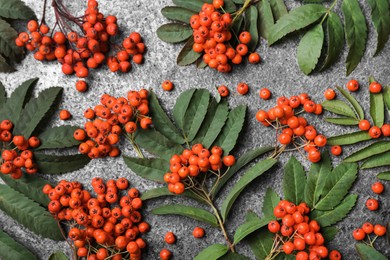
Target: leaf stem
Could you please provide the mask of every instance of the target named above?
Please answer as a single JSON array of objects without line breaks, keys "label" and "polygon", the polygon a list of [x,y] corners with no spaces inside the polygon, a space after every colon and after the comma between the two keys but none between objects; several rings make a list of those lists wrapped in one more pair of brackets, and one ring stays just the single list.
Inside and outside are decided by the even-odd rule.
[{"label": "leaf stem", "polygon": [[328,8],[326,13],[320,23],[322,25],[325,20],[329,15],[332,10],[338,1],[339,0],[334,0],[334,1],[330,7]]},{"label": "leaf stem", "polygon": [[127,134],[125,135],[128,140],[129,140],[136,152],[139,158],[145,158],[145,157],[142,152],[142,151],[139,146],[135,141],[134,139],[134,135],[133,134],[129,135]]}]

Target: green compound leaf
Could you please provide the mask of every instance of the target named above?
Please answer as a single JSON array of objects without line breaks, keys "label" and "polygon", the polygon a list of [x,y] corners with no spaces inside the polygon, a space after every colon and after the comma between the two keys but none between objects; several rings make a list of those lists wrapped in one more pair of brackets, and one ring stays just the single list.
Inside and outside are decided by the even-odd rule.
[{"label": "green compound leaf", "polygon": [[160,188],[155,188],[142,193],[141,198],[144,201],[156,198],[167,196],[184,196],[195,200],[203,204],[205,204],[205,200],[201,199],[194,193],[189,190],[187,190],[183,193],[179,195],[172,193],[166,188],[168,187],[158,187]]},{"label": "green compound leaf", "polygon": [[49,260],[69,260],[69,258],[62,252],[60,251],[58,251],[52,254],[51,255],[49,258]]},{"label": "green compound leaf", "polygon": [[164,183],[164,175],[169,169],[169,162],[163,159],[157,158],[149,158],[151,159],[143,158],[134,158],[123,156],[124,161],[127,166],[135,173],[139,176],[149,180],[155,181],[157,182]]},{"label": "green compound leaf", "polygon": [[214,260],[221,259],[219,258],[226,254],[229,249],[226,245],[218,244],[213,244],[202,250],[199,254],[195,256],[194,260]]},{"label": "green compound leaf", "polygon": [[349,105],[348,105],[344,102],[340,100],[327,100],[322,103],[323,108],[328,111],[336,114],[346,116],[352,118],[357,118],[354,112]]},{"label": "green compound leaf", "polygon": [[357,162],[385,152],[390,151],[390,142],[388,141],[379,141],[368,146],[350,155],[344,159],[344,162]]},{"label": "green compound leaf", "polygon": [[342,3],[342,9],[344,16],[345,26],[345,30],[347,42],[349,49],[348,55],[346,60],[347,74],[348,75],[355,69],[361,60],[364,54],[366,46],[367,38],[367,27],[365,18],[357,0],[344,0]]},{"label": "green compound leaf", "polygon": [[363,109],[359,103],[349,92],[342,88],[337,86],[337,88],[344,97],[349,101],[353,108],[359,120],[365,119],[364,118],[364,113]]},{"label": "green compound leaf", "polygon": [[62,236],[56,221],[51,215],[51,214],[38,204],[17,191],[14,190],[8,186],[0,184],[0,209],[13,218],[18,222],[35,233],[44,237],[52,239],[57,241],[64,240]]},{"label": "green compound leaf", "polygon": [[38,167],[38,172],[46,174],[60,174],[75,171],[81,169],[89,163],[91,159],[87,156],[83,154],[69,155],[55,155],[39,153],[34,153],[34,160]]},{"label": "green compound leaf", "polygon": [[298,64],[300,68],[304,73],[304,74],[309,75],[315,68],[319,60],[324,40],[324,32],[321,24],[318,24],[308,31],[303,37],[300,42],[298,46],[297,52],[297,56]]},{"label": "green compound leaf", "polygon": [[288,11],[286,6],[283,0],[269,0],[273,14],[273,16],[275,19],[275,21],[279,20],[282,16],[284,16],[288,14]]},{"label": "green compound leaf", "polygon": [[356,249],[361,259],[362,260],[374,260],[372,259],[379,260],[387,260],[388,258],[383,255],[374,248],[365,244],[361,243],[357,243],[355,246]]},{"label": "green compound leaf", "polygon": [[259,40],[258,23],[258,11],[256,7],[252,5],[247,9],[245,13],[246,25],[246,30],[250,32],[251,36],[251,40],[247,45],[250,52],[253,52],[256,48]]},{"label": "green compound leaf", "polygon": [[180,129],[184,129],[184,125],[185,115],[188,108],[190,104],[192,97],[197,89],[190,89],[185,91],[178,97],[178,98],[173,109],[173,116],[176,123]]},{"label": "green compound leaf", "polygon": [[[306,27],[312,24],[321,18],[325,14],[327,9],[323,6],[318,4],[307,4],[294,9],[289,13],[281,17],[271,28],[270,32],[268,36],[268,43],[270,46],[288,34]],[[271,4],[272,7],[272,1]]]},{"label": "green compound leaf", "polygon": [[41,145],[34,150],[53,149],[68,148],[76,146],[80,144],[81,142],[74,139],[73,133],[79,128],[75,126],[66,125],[60,126],[46,129],[37,136],[41,140]]},{"label": "green compound leaf", "polygon": [[34,19],[35,21],[36,17],[35,14],[31,8],[27,6],[26,5],[23,1],[19,0],[0,0],[0,17],[12,19],[30,20]]},{"label": "green compound leaf", "polygon": [[390,164],[390,152],[386,152],[370,158],[365,161],[364,162],[361,166],[361,169],[366,169],[380,167],[385,166],[389,166]]},{"label": "green compound leaf", "polygon": [[343,117],[327,117],[329,118],[324,118],[324,121],[334,124],[341,125],[357,125],[359,124],[359,120],[355,118]]},{"label": "green compound leaf", "polygon": [[375,126],[382,127],[384,123],[384,103],[383,94],[381,93],[370,93],[370,114],[373,120]]},{"label": "green compound leaf", "polygon": [[180,23],[169,23],[161,26],[157,29],[157,36],[162,40],[169,43],[175,43],[182,42],[186,40],[191,37],[193,31],[191,27],[188,25]]},{"label": "green compound leaf", "polygon": [[28,259],[29,260],[36,260],[39,259],[35,256],[26,248],[21,244],[16,241],[7,234],[1,230],[0,231],[0,255],[1,259],[6,260]]},{"label": "green compound leaf", "polygon": [[202,53],[198,53],[193,50],[193,47],[194,41],[193,37],[190,37],[180,52],[177,58],[177,64],[180,66],[186,66],[191,64],[195,62],[201,57]]},{"label": "green compound leaf", "polygon": [[302,202],[303,202],[304,198],[305,189],[306,181],[306,175],[303,167],[299,161],[298,161],[293,155],[284,168],[283,187],[284,198],[287,200],[292,202],[297,205]]},{"label": "green compound leaf", "polygon": [[329,67],[335,63],[340,56],[344,46],[344,32],[343,25],[339,16],[339,15],[331,11],[328,16],[326,23],[326,28],[327,38],[326,36],[327,43],[327,47],[325,57],[325,61],[322,66],[321,71]]},{"label": "green compound leaf", "polygon": [[276,219],[273,212],[275,207],[277,206],[280,200],[280,198],[278,194],[270,188],[269,187],[266,191],[263,201],[262,211],[263,213],[263,217],[269,220]]},{"label": "green compound leaf", "polygon": [[239,180],[233,187],[226,197],[222,205],[221,209],[221,213],[223,221],[225,221],[229,213],[229,212],[235,201],[248,184],[249,184],[258,177],[264,173],[277,163],[277,159],[269,158],[259,162],[247,171]]},{"label": "green compound leaf", "polygon": [[[13,59],[17,59],[22,55],[23,51],[22,52],[23,49],[15,45],[15,40],[18,36],[17,32],[12,28],[10,24],[5,21],[1,19],[0,20],[0,54],[3,54],[5,57]],[[0,5],[0,9],[1,11],[1,7]]]},{"label": "green compound leaf", "polygon": [[256,216],[257,217],[252,220],[248,220],[237,228],[234,235],[234,240],[233,244],[236,245],[241,241],[251,234],[255,231],[267,225],[269,221],[270,220],[266,218],[260,219]]},{"label": "green compound leaf", "polygon": [[310,216],[311,218],[317,220],[321,227],[327,227],[332,225],[345,218],[352,209],[354,206],[357,200],[357,195],[353,194],[350,194],[338,205],[332,210],[325,211],[315,210],[311,212]]},{"label": "green compound leaf", "polygon": [[357,131],[359,132],[355,132],[332,137],[328,138],[327,144],[330,145],[348,145],[357,143],[365,141],[372,139],[371,138],[367,131]]},{"label": "green compound leaf", "polygon": [[206,210],[190,206],[180,205],[181,204],[176,204],[174,205],[164,205],[152,210],[151,213],[155,214],[156,215],[179,215],[184,216],[200,221],[207,223],[217,228],[218,224],[216,217],[212,214]]},{"label": "green compound leaf", "polygon": [[386,172],[383,172],[378,174],[377,177],[379,179],[383,180],[390,181],[390,171]]},{"label": "green compound leaf", "polygon": [[268,39],[268,35],[270,30],[274,23],[274,18],[271,7],[270,2],[270,0],[263,0],[258,2],[257,8],[259,13],[258,16],[258,27],[260,34],[264,39]]},{"label": "green compound leaf", "polygon": [[390,26],[389,28],[390,21],[389,2],[386,0],[369,0],[367,1],[371,8],[371,18],[377,33],[377,47],[374,56],[378,54],[385,46],[389,39],[390,31]]},{"label": "green compound leaf", "polygon": [[183,22],[189,24],[191,16],[197,13],[195,12],[181,7],[173,6],[167,6],[162,9],[161,12],[163,16],[171,20]]}]

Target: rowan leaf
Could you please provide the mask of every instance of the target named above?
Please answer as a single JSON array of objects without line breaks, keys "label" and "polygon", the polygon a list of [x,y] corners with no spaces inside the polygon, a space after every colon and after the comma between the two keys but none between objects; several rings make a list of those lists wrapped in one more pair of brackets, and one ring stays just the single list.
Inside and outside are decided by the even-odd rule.
[{"label": "rowan leaf", "polygon": [[385,166],[389,166],[390,164],[390,152],[386,152],[370,158],[365,161],[364,162],[361,166],[361,169],[366,169],[380,167]]},{"label": "rowan leaf", "polygon": [[329,67],[337,61],[340,56],[344,46],[344,31],[342,23],[339,15],[331,11],[328,16],[326,20],[326,31],[327,37],[325,38],[327,41],[327,47],[326,51],[324,64],[322,65],[321,70],[323,70]]},{"label": "rowan leaf", "polygon": [[[12,28],[10,24],[0,18],[0,54],[2,54],[6,57],[11,59],[15,59],[17,60],[22,54],[23,53],[23,49],[15,45],[15,40],[18,36],[17,32]],[[11,2],[10,0],[11,4],[13,4],[12,0]],[[0,9],[1,11],[1,7],[0,5]]]},{"label": "rowan leaf", "polygon": [[[158,187],[160,188],[155,188],[142,193],[141,198],[144,201],[156,198],[167,196],[178,196],[178,195],[173,193],[169,191],[167,187]],[[205,204],[205,201],[201,199],[194,193],[190,190],[185,190],[184,193],[180,194],[179,196],[184,196],[195,200],[203,204]]]},{"label": "rowan leaf", "polygon": [[81,142],[74,139],[73,134],[79,127],[67,125],[62,126],[54,127],[46,129],[37,136],[41,140],[41,145],[34,150],[53,149],[68,148],[76,146],[80,144]]},{"label": "rowan leaf", "polygon": [[23,1],[19,0],[0,0],[0,17],[12,19],[31,20],[36,20],[36,16],[33,10],[24,3]]},{"label": "rowan leaf", "polygon": [[322,103],[323,108],[328,111],[336,114],[346,116],[352,118],[356,118],[357,120],[357,117],[351,107],[344,102],[340,100],[327,100]]},{"label": "rowan leaf", "polygon": [[326,243],[328,243],[333,240],[339,231],[340,230],[336,227],[330,226],[322,228],[321,229],[321,233],[323,236]]},{"label": "rowan leaf", "polygon": [[212,245],[211,245],[201,251],[195,256],[194,260],[215,260],[219,259],[228,252],[229,248],[225,245],[219,244],[214,244]]},{"label": "rowan leaf", "polygon": [[7,234],[1,230],[0,231],[0,255],[1,259],[6,260],[28,259],[29,260],[37,260],[38,258],[34,255],[26,248]]},{"label": "rowan leaf", "polygon": [[193,32],[192,28],[188,25],[181,23],[170,23],[160,26],[157,30],[157,36],[162,40],[169,43],[175,43],[182,42],[186,40],[192,36],[192,32]]},{"label": "rowan leaf", "polygon": [[169,169],[169,162],[163,159],[157,158],[149,158],[151,159],[143,158],[134,158],[123,156],[124,161],[127,166],[137,175],[146,179],[162,183],[164,183],[164,175]]},{"label": "rowan leaf", "polygon": [[378,54],[385,46],[389,39],[390,31],[390,26],[389,28],[390,21],[389,2],[386,0],[369,0],[367,1],[371,8],[371,18],[377,33],[377,47],[374,56]]},{"label": "rowan leaf", "polygon": [[246,31],[248,31],[251,35],[251,39],[247,46],[250,52],[253,52],[256,48],[259,40],[258,21],[258,13],[259,13],[256,7],[252,5],[245,11],[246,27]]},{"label": "rowan leaf", "polygon": [[236,253],[234,253],[230,251],[227,251],[229,252],[218,259],[219,260],[249,260],[251,259],[243,255]]},{"label": "rowan leaf", "polygon": [[263,201],[262,211],[263,213],[263,217],[269,220],[276,219],[273,212],[274,209],[278,204],[280,200],[280,198],[278,194],[270,188],[269,187],[266,191]]},{"label": "rowan leaf", "polygon": [[354,132],[346,134],[335,136],[328,138],[327,143],[329,145],[347,145],[354,144],[360,142],[366,141],[371,139],[371,138],[367,131],[357,131],[359,132]]},{"label": "rowan leaf", "polygon": [[310,215],[310,218],[315,220],[319,223],[322,228],[330,226],[345,218],[352,209],[354,206],[357,200],[357,195],[355,194],[350,194],[338,205],[334,208],[335,209],[325,211],[317,210],[317,209],[312,211]]},{"label": "rowan leaf", "polygon": [[388,172],[384,172],[377,174],[377,178],[383,180],[390,181],[390,171],[386,171]]},{"label": "rowan leaf", "polygon": [[303,167],[301,163],[293,156],[292,156],[284,168],[283,185],[283,191],[285,199],[292,202],[297,205],[302,202],[303,202],[304,198],[306,181],[306,175]]},{"label": "rowan leaf", "polygon": [[173,116],[175,121],[177,125],[180,129],[184,129],[184,126],[185,114],[190,104],[190,102],[196,90],[197,89],[190,89],[185,91],[178,97],[178,98],[173,109]]},{"label": "rowan leaf", "polygon": [[387,110],[390,110],[390,88],[389,86],[385,86],[383,91],[384,99],[385,105],[386,103]]},{"label": "rowan leaf", "polygon": [[36,152],[34,155],[34,161],[37,165],[40,173],[49,174],[60,174],[75,171],[81,169],[89,163],[91,159],[86,155],[82,154],[70,155],[59,155],[45,154]]},{"label": "rowan leaf", "polygon": [[[293,32],[304,28],[312,24],[318,20],[326,13],[327,9],[323,5],[315,4],[307,4],[291,10],[288,14],[284,15],[278,20],[277,14],[276,16],[274,12],[274,15],[278,21],[271,27],[270,32],[268,36],[268,44],[271,45],[278,41],[286,35]],[[273,1],[271,1],[271,6],[273,6]]]},{"label": "rowan leaf", "polygon": [[273,26],[274,22],[274,18],[271,7],[270,2],[270,0],[263,0],[258,2],[257,8],[259,13],[258,16],[258,27],[260,35],[265,39],[268,39],[268,35],[271,27]]},{"label": "rowan leaf", "polygon": [[185,8],[174,6],[167,6],[162,9],[161,12],[163,16],[171,20],[183,22],[189,24],[191,16],[195,14],[196,14],[196,12],[189,10]]},{"label": "rowan leaf", "polygon": [[374,247],[361,243],[357,243],[355,246],[356,249],[361,259],[362,260],[374,260],[372,259],[379,260],[385,260],[389,259],[375,249]]},{"label": "rowan leaf", "polygon": [[[247,240],[252,251],[258,260],[259,259],[266,259],[266,257],[270,254],[273,244],[273,242],[274,234],[268,231],[268,228],[264,227],[249,235],[246,240]],[[246,219],[248,221],[255,219],[259,219],[258,218],[256,214],[252,212],[248,212]]]},{"label": "rowan leaf", "polygon": [[35,233],[44,237],[52,239],[58,241],[63,239],[60,230],[56,221],[48,211],[47,211],[37,203],[28,198],[24,195],[6,185],[0,184],[0,209],[21,224]]},{"label": "rowan leaf", "polygon": [[182,7],[198,13],[200,12],[202,7],[204,3],[202,0],[172,0],[174,4],[180,7]]},{"label": "rowan leaf", "polygon": [[349,48],[348,55],[346,60],[347,74],[348,75],[355,69],[360,62],[364,54],[366,48],[367,36],[367,27],[365,18],[357,0],[344,0],[342,3],[342,9],[344,16],[345,30],[347,43]]},{"label": "rowan leaf", "polygon": [[357,162],[377,155],[381,154],[385,152],[390,151],[390,141],[380,141],[372,144],[350,155],[344,159],[344,162]]},{"label": "rowan leaf", "polygon": [[298,64],[301,70],[304,74],[309,75],[315,68],[319,60],[324,40],[324,34],[323,29],[321,24],[317,24],[304,35],[299,44],[297,50],[297,56]]},{"label": "rowan leaf", "polygon": [[197,61],[200,56],[201,58],[202,53],[198,53],[193,50],[193,47],[194,41],[193,37],[190,37],[180,52],[177,58],[177,64],[180,66],[186,66],[191,64]]},{"label": "rowan leaf", "polygon": [[188,206],[179,204],[174,204],[176,205],[164,205],[159,207],[152,210],[151,213],[157,215],[179,215],[188,217],[193,219],[196,220],[204,222],[216,227],[219,225],[215,216],[209,212],[203,209],[197,208],[192,206]]},{"label": "rowan leaf", "polygon": [[288,14],[288,11],[286,6],[283,0],[269,0],[273,14],[273,16],[275,19],[275,21],[279,20],[281,17]]},{"label": "rowan leaf", "polygon": [[359,103],[349,92],[342,88],[337,86],[337,88],[344,97],[349,101],[353,108],[359,120],[365,119],[364,118],[364,111],[360,104]]},{"label": "rowan leaf", "polygon": [[7,101],[7,94],[4,86],[0,81],[0,112],[1,110]]},{"label": "rowan leaf", "polygon": [[242,225],[238,226],[235,232],[234,237],[233,244],[236,245],[244,239],[255,231],[267,225],[269,221],[270,220],[266,218],[260,219],[257,216],[251,220],[246,220]]},{"label": "rowan leaf", "polygon": [[384,101],[383,94],[381,93],[370,93],[370,114],[373,120],[375,126],[380,127],[382,127],[384,123],[384,111],[385,107],[384,106]]},{"label": "rowan leaf", "polygon": [[38,97],[32,99],[25,105],[23,110],[18,120],[15,124],[13,132],[18,135],[22,135],[26,138],[29,138],[38,126],[42,124],[42,123],[47,124],[43,119],[48,117],[48,113],[49,115],[53,107],[56,107],[60,100],[63,88],[59,87],[54,87],[43,90],[39,93]]},{"label": "rowan leaf", "polygon": [[233,187],[226,197],[221,207],[221,213],[223,221],[225,221],[229,213],[229,212],[235,201],[248,184],[249,184],[258,177],[264,173],[277,163],[277,160],[271,158],[267,158],[267,159],[260,161],[246,172],[244,174]]},{"label": "rowan leaf", "polygon": [[334,124],[341,125],[357,125],[359,124],[359,120],[355,118],[345,117],[327,117],[329,118],[324,118],[324,121]]},{"label": "rowan leaf", "polygon": [[15,71],[15,69],[7,63],[6,59],[0,54],[0,72],[5,73],[10,73]]},{"label": "rowan leaf", "polygon": [[49,260],[69,260],[69,259],[63,252],[59,251],[56,252],[50,255]]}]

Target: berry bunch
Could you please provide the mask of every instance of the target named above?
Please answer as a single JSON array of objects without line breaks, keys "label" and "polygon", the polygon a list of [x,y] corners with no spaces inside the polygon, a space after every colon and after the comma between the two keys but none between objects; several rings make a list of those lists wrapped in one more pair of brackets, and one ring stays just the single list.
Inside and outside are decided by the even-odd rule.
[{"label": "berry bunch", "polygon": [[[382,225],[378,224],[373,225],[373,224],[369,222],[365,222],[362,226],[361,228],[358,228],[353,231],[352,235],[355,240],[360,241],[364,240],[367,237],[371,245],[372,246],[377,237],[384,236],[386,233],[386,227]],[[373,233],[377,236],[373,239],[371,239],[369,235]]]},{"label": "berry bunch", "polygon": [[[267,111],[263,110],[259,110],[256,115],[256,119],[265,126],[272,126],[276,129],[278,142],[283,145],[286,146],[292,143],[298,149],[303,148],[308,154],[308,159],[312,162],[318,162],[322,158],[318,148],[326,145],[327,139],[324,135],[318,134],[316,128],[312,125],[308,125],[307,120],[303,117],[298,116],[294,109],[296,109],[303,105],[303,109],[301,112],[313,113],[317,115],[322,114],[322,105],[312,101],[307,93],[302,93],[297,96],[292,96],[289,98],[283,96],[278,98],[276,106]],[[260,96],[264,99],[269,98],[270,92],[269,95],[263,89],[260,93]]]},{"label": "berry bunch", "polygon": [[37,137],[33,136],[27,140],[24,136],[18,135],[12,136],[13,123],[9,120],[3,120],[0,124],[0,139],[3,143],[3,148],[1,151],[2,155],[1,160],[1,166],[0,170],[2,174],[10,174],[11,178],[17,179],[21,178],[23,174],[22,169],[29,174],[33,174],[37,172],[38,168],[33,159],[33,152],[28,148],[35,148],[40,145],[40,141]]},{"label": "berry bunch", "polygon": [[270,260],[274,254],[277,254],[282,251],[286,254],[292,254],[295,250],[296,260],[319,259],[330,257],[328,259],[335,260],[341,259],[341,255],[336,249],[329,253],[328,248],[324,246],[325,240],[320,231],[321,228],[319,224],[316,220],[311,220],[307,214],[310,212],[310,208],[303,202],[297,206],[295,204],[286,200],[281,200],[274,209],[274,216],[280,220],[273,220],[269,222],[268,227],[269,231],[276,234],[274,245],[270,254]]},{"label": "berry bunch", "polygon": [[[212,5],[207,3],[203,4],[202,9],[199,13],[192,16],[190,20],[190,24],[193,30],[193,35],[194,39],[193,50],[198,53],[203,53],[203,61],[211,68],[217,69],[220,72],[230,72],[232,69],[231,64],[239,64],[243,61],[243,56],[247,55],[249,51],[247,45],[251,40],[251,35],[249,32],[245,31],[238,36],[240,42],[234,49],[229,42],[232,38],[232,33],[230,30],[234,21],[232,17],[228,12],[223,14],[217,9],[222,9],[224,4],[223,0],[214,0]],[[250,63],[256,63],[260,62],[260,56],[256,53],[251,53],[248,58]]]},{"label": "berry bunch", "polygon": [[60,221],[72,221],[68,236],[77,248],[77,255],[80,257],[86,257],[89,259],[106,259],[108,258],[116,260],[125,259],[141,259],[141,249],[147,246],[145,242],[139,235],[149,231],[150,227],[147,222],[141,222],[142,216],[139,210],[142,208],[142,201],[139,197],[139,193],[137,189],[133,188],[129,188],[129,181],[125,178],[120,178],[116,180],[109,180],[105,183],[101,178],[93,178],[92,185],[97,197],[93,198],[87,190],[84,190],[81,184],[77,182],[60,181],[54,188],[48,184],[44,186],[43,191],[49,197],[51,201],[48,206],[48,210],[52,213],[54,217]]},{"label": "berry bunch", "polygon": [[120,154],[119,148],[115,146],[118,142],[123,129],[126,135],[132,138],[137,129],[137,123],[143,129],[147,129],[153,123],[149,116],[148,92],[145,88],[138,91],[128,91],[127,98],[123,97],[116,98],[107,94],[101,95],[100,104],[92,108],[88,108],[84,113],[85,118],[93,121],[86,122],[83,129],[77,129],[74,133],[74,138],[80,141],[86,141],[79,145],[79,150],[81,154],[86,154],[91,158],[99,158],[108,156],[115,157]]},{"label": "berry bunch", "polygon": [[191,150],[186,148],[181,155],[176,154],[171,157],[170,162],[170,171],[164,175],[164,180],[168,185],[168,190],[173,193],[178,194],[182,194],[186,188],[189,188],[193,186],[193,182],[192,178],[196,178],[201,172],[205,173],[209,171],[219,173],[223,166],[230,167],[235,164],[235,156],[229,155],[222,157],[223,151],[221,147],[215,146],[210,150],[203,147],[203,145],[198,143],[192,146]]}]

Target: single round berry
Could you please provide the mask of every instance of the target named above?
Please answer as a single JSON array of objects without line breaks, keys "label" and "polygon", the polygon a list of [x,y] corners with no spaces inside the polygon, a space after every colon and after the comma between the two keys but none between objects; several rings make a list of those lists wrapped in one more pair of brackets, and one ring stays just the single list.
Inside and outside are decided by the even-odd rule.
[{"label": "single round berry", "polygon": [[336,96],[336,94],[334,90],[332,89],[327,89],[324,94],[324,95],[327,100],[333,100]]},{"label": "single round berry", "polygon": [[265,100],[269,99],[271,97],[271,93],[269,89],[268,88],[264,88],[260,90],[259,94],[260,98],[264,99]]},{"label": "single round berry", "polygon": [[205,234],[205,232],[203,228],[199,227],[195,227],[193,231],[193,236],[196,238],[203,238]]},{"label": "single round berry", "polygon": [[59,116],[61,120],[67,120],[71,118],[71,113],[67,110],[61,110]]},{"label": "single round berry", "polygon": [[249,89],[248,85],[246,83],[242,82],[238,84],[236,90],[237,88],[237,92],[242,95],[246,95],[248,93]]},{"label": "single round berry", "polygon": [[372,82],[369,87],[369,91],[372,93],[380,93],[382,90],[382,86],[381,84],[376,82]]},{"label": "single round berry", "polygon": [[167,80],[165,80],[162,84],[162,86],[163,90],[168,91],[172,91],[174,86],[173,87],[173,83],[171,81]]},{"label": "single round berry", "polygon": [[350,80],[347,84],[347,86],[346,84],[348,90],[352,92],[354,92],[358,90],[359,89],[359,85],[358,81],[353,79],[354,80]]},{"label": "single round berry", "polygon": [[219,86],[217,90],[221,97],[225,97],[229,96],[230,92],[227,86],[223,85],[222,85],[220,86]]},{"label": "single round berry", "polygon": [[376,183],[372,184],[371,188],[373,192],[377,194],[381,194],[384,190],[384,185],[380,182],[374,182]]},{"label": "single round berry", "polygon": [[352,234],[354,239],[358,241],[359,241],[363,240],[366,236],[366,233],[362,230],[364,229],[359,228],[357,230],[356,228],[353,232],[353,234]]},{"label": "single round berry", "polygon": [[371,198],[372,199],[368,199],[366,202],[366,206],[369,210],[374,211],[378,209],[379,208],[379,204],[378,200]]},{"label": "single round berry", "polygon": [[334,145],[336,146],[332,146],[331,149],[331,153],[336,156],[339,156],[342,152],[342,147],[338,145]]}]

